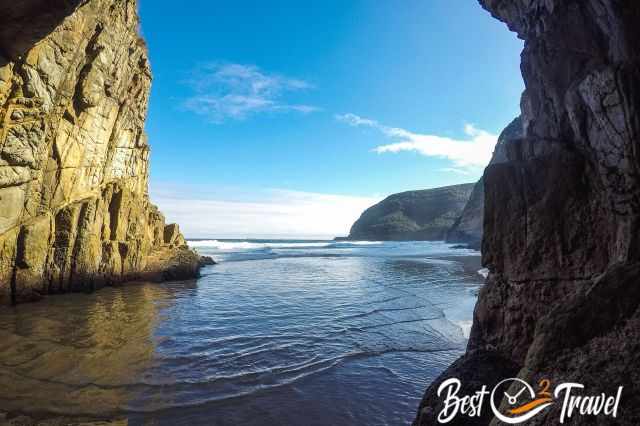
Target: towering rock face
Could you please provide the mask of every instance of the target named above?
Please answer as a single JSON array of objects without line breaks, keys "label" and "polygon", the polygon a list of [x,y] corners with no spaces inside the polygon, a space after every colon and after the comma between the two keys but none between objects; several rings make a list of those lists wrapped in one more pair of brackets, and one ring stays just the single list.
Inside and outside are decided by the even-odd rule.
[{"label": "towering rock face", "polygon": [[26,0],[0,3],[0,298],[3,302],[29,300],[46,293],[85,290],[142,276],[173,275],[196,275],[198,257],[189,250],[177,228],[166,228],[163,217],[147,196],[149,147],[143,130],[151,78],[145,44],[137,33],[138,21],[135,0]]},{"label": "towering rock face", "polygon": [[[574,416],[564,424],[640,424],[640,173],[640,25],[640,2],[628,0],[481,0],[481,4],[525,41],[521,67],[526,87],[522,105],[523,137],[507,145],[507,162],[490,166],[485,173],[485,208],[483,262],[491,272],[477,304],[467,354],[428,389],[417,419],[418,424],[433,424],[439,409],[435,391],[442,379],[455,376],[472,383],[484,369],[493,368],[495,377],[483,377],[485,384],[515,374],[533,384],[546,377],[555,385],[562,382],[582,382],[590,394],[615,394],[619,385],[625,387],[616,419]],[[532,418],[527,424],[557,424],[561,402]],[[473,422],[467,417],[458,424],[487,424],[488,418]],[[498,361],[482,364],[488,353]]]},{"label": "towering rock face", "polygon": [[391,195],[379,203],[367,209],[353,225],[348,238],[354,240],[444,240],[447,232],[466,204],[473,188],[474,184],[464,184],[418,191],[409,191]]},{"label": "towering rock face", "polygon": [[[456,243],[466,243],[470,247],[479,249],[481,245],[483,235],[485,194],[484,189],[484,178],[482,177],[475,185],[469,200],[461,214],[447,233],[447,242]],[[490,165],[501,163],[506,161],[506,148],[510,141],[522,138],[522,122],[519,116],[511,122],[503,131],[499,137],[491,160]]]}]

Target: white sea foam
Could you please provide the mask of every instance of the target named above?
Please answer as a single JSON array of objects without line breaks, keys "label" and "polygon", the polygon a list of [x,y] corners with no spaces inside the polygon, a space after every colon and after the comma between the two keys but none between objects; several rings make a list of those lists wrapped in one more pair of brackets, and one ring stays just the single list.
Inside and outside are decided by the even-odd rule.
[{"label": "white sea foam", "polygon": [[464,336],[467,340],[470,336],[470,332],[472,327],[473,322],[470,320],[458,320],[453,322],[459,326],[462,330]]},{"label": "white sea foam", "polygon": [[187,243],[192,247],[204,247],[213,249],[229,251],[238,250],[282,249],[318,248],[336,248],[354,246],[361,246],[378,245],[382,244],[381,242],[369,241],[354,241],[336,242],[332,241],[322,242],[261,242],[239,241],[200,240],[191,240]]},{"label": "white sea foam", "polygon": [[483,268],[477,271],[479,275],[486,279],[487,278],[489,273],[489,269],[487,268]]},{"label": "white sea foam", "polygon": [[382,242],[378,241],[343,241],[339,242],[335,242],[332,244],[339,245],[343,244],[346,245],[378,245],[383,244]]},{"label": "white sea foam", "polygon": [[308,242],[302,243],[283,243],[263,242],[235,241],[201,240],[198,240],[196,241],[188,241],[188,244],[193,247],[204,247],[222,250],[250,250],[270,248],[291,248],[314,247],[326,247],[330,244],[323,242],[319,243]]}]

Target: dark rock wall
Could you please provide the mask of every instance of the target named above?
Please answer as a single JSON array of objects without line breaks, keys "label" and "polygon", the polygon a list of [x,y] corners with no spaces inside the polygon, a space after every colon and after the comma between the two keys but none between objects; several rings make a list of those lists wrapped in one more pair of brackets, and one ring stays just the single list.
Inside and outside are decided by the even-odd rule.
[{"label": "dark rock wall", "polygon": [[[575,416],[564,424],[640,424],[640,295],[638,291],[640,280],[640,118],[637,111],[640,104],[640,2],[629,0],[481,0],[481,4],[525,41],[521,68],[526,87],[522,105],[523,137],[508,144],[505,163],[488,166],[485,175],[485,208],[483,262],[491,271],[477,303],[467,354],[460,362],[468,369],[483,365],[477,355],[489,350],[506,363],[518,365],[519,376],[533,383],[545,376],[554,383],[574,381],[585,384],[592,394],[603,392],[614,393],[619,385],[625,386],[618,419]],[[557,424],[561,404],[556,404],[526,424]],[[464,370],[457,364],[442,376],[461,374],[464,382]],[[420,424],[433,424],[435,418],[425,415],[418,419]],[[426,401],[436,391],[432,386],[427,392]]]},{"label": "dark rock wall", "polygon": [[0,50],[0,61],[15,60],[29,49],[37,42],[48,35],[80,4],[82,0],[23,0],[17,1],[3,0],[0,4]]}]

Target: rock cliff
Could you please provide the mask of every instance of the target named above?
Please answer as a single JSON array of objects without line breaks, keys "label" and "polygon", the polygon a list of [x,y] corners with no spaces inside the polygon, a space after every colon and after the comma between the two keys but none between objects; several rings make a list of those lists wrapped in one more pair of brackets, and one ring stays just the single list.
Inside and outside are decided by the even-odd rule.
[{"label": "rock cliff", "polygon": [[464,184],[426,190],[410,191],[391,195],[379,203],[367,209],[353,225],[348,240],[444,240],[447,232],[461,212],[468,200],[475,184]]},{"label": "rock cliff", "polygon": [[[484,213],[484,178],[482,177],[476,184],[466,205],[461,214],[447,233],[447,237],[446,241],[452,243],[466,243],[469,247],[480,249],[483,235]],[[506,161],[506,146],[510,141],[518,139],[522,137],[522,123],[519,116],[511,122],[503,131],[499,137],[489,165],[500,163]]]},{"label": "rock cliff", "polygon": [[31,300],[48,293],[91,290],[104,285],[140,278],[158,279],[197,275],[198,257],[187,246],[176,225],[165,225],[165,219],[148,198],[149,148],[144,130],[151,76],[145,43],[139,35],[136,0],[25,0],[0,3],[0,299],[1,303]]},{"label": "rock cliff", "polygon": [[[435,393],[438,384],[447,377],[458,377],[464,382],[482,381],[490,387],[499,379],[516,375],[534,384],[546,377],[555,385],[565,381],[585,384],[584,394],[615,394],[618,386],[625,386],[617,418],[574,415],[565,424],[599,424],[640,425],[640,181],[640,117],[637,110],[640,103],[640,3],[629,0],[480,0],[481,4],[525,41],[521,67],[526,89],[522,103],[523,137],[507,144],[506,162],[488,167],[485,174],[485,206],[483,262],[490,272],[475,309],[474,322],[466,355],[446,371],[427,391],[415,424],[433,424],[441,405]],[[526,423],[538,425],[557,424],[562,404],[558,402]],[[498,424],[498,420],[460,418],[458,424]]]}]

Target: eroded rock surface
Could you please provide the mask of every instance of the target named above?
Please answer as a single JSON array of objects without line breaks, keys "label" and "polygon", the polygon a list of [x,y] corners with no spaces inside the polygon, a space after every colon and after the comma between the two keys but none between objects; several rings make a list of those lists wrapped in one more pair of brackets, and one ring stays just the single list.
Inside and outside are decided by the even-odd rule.
[{"label": "eroded rock surface", "polygon": [[190,277],[197,273],[198,257],[188,249],[176,225],[165,225],[164,217],[150,201],[147,193],[149,148],[144,130],[151,76],[145,43],[138,35],[137,3],[133,0],[46,1],[27,0],[19,2],[3,2],[0,6],[0,300],[4,302],[30,300],[48,293],[89,290],[105,285],[138,278],[143,274],[162,274],[166,264],[157,259],[168,259],[172,271],[180,270]]},{"label": "eroded rock surface", "polygon": [[[507,145],[506,162],[488,167],[485,174],[485,207],[483,263],[491,271],[476,307],[465,365],[474,365],[475,354],[490,351],[504,363],[516,364],[519,376],[533,384],[546,377],[554,383],[577,382],[586,385],[585,394],[615,393],[618,386],[625,386],[617,418],[573,415],[565,424],[599,424],[640,425],[640,292],[640,228],[640,118],[637,110],[640,103],[640,3],[627,0],[480,0],[481,4],[525,41],[521,67],[526,88],[522,104],[523,137]],[[527,423],[539,425],[558,424],[560,402]],[[438,411],[434,386],[424,396]],[[457,375],[455,366],[444,373],[443,377]],[[415,424],[433,424],[418,418]],[[487,424],[488,420],[479,419],[473,424]],[[481,360],[477,359],[477,368],[484,368]]]}]

